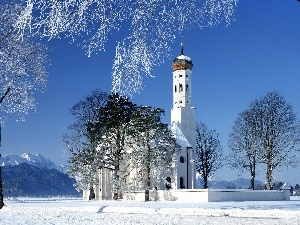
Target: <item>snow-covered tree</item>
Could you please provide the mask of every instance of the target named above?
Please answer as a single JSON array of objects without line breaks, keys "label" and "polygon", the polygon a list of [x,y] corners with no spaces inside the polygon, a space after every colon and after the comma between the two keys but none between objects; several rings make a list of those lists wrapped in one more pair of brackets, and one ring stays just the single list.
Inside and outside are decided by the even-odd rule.
[{"label": "snow-covered tree", "polygon": [[184,31],[190,29],[200,29],[207,26],[213,26],[217,25],[223,21],[229,25],[234,18],[234,13],[238,0],[172,0],[168,1],[162,0],[121,0],[115,1],[109,0],[55,0],[51,1],[47,0],[24,0],[25,8],[20,15],[18,20],[14,25],[19,31],[21,36],[28,28],[33,33],[41,37],[45,37],[49,39],[56,38],[67,37],[70,41],[79,43],[89,56],[94,51],[104,51],[108,40],[118,32],[119,39],[117,43],[115,59],[113,63],[113,72],[112,91],[128,96],[140,91],[142,87],[142,81],[144,76],[152,76],[152,69],[169,57],[171,50],[170,46],[179,35]]},{"label": "snow-covered tree", "polygon": [[100,109],[99,117],[97,122],[94,125],[98,133],[97,139],[98,143],[97,151],[100,156],[99,158],[103,161],[105,167],[113,171],[113,183],[114,199],[118,199],[121,192],[125,185],[125,179],[128,175],[128,160],[130,157],[130,148],[135,139],[134,137],[139,134],[135,132],[135,128],[131,124],[133,117],[137,110],[137,105],[132,103],[127,97],[121,96],[116,93],[111,93],[108,97],[106,104]]},{"label": "snow-covered tree", "polygon": [[230,161],[231,165],[237,168],[244,168],[251,172],[251,187],[254,187],[255,168],[257,163],[262,163],[266,165],[266,189],[270,190],[273,189],[273,171],[281,167],[287,167],[296,166],[298,162],[298,155],[300,148],[300,128],[298,120],[291,104],[286,101],[278,92],[270,92],[267,95],[253,101],[250,105],[249,109],[240,114],[234,125],[232,133],[230,137],[229,145],[232,151]]},{"label": "snow-covered tree", "polygon": [[207,182],[209,177],[213,175],[216,170],[220,169],[223,165],[223,150],[218,137],[218,133],[214,130],[210,130],[207,125],[201,122],[196,124],[196,169],[197,171],[203,179],[204,183],[204,188],[208,188]]},{"label": "snow-covered tree", "polygon": [[114,199],[117,199],[123,191],[132,187],[132,183],[127,182],[128,175],[135,169],[140,172],[136,175],[135,190],[141,188],[148,191],[150,186],[148,182],[151,180],[156,187],[164,175],[171,175],[171,165],[174,154],[176,143],[167,125],[161,122],[161,117],[164,112],[162,109],[142,106],[138,106],[130,101],[127,97],[120,96],[116,93],[107,94],[97,90],[72,107],[71,114],[76,117],[76,122],[68,128],[68,133],[64,136],[64,140],[67,146],[68,152],[72,154],[69,160],[71,164],[69,170],[69,174],[77,178],[77,188],[87,190],[92,185],[98,182],[97,173],[104,168],[112,172],[112,183],[114,194]]},{"label": "snow-covered tree", "polygon": [[262,150],[260,154],[260,159],[266,166],[266,187],[269,191],[273,186],[273,171],[280,167],[287,167],[296,166],[299,161],[298,159],[300,147],[300,128],[298,120],[291,104],[286,101],[284,97],[277,92],[271,92],[266,95],[254,101],[250,107],[252,112],[253,112],[257,122],[256,127],[257,132],[256,133]]},{"label": "snow-covered tree", "polygon": [[143,190],[145,190],[145,201],[149,201],[149,195],[150,185],[156,187],[160,185],[161,179],[165,179],[172,174],[172,163],[175,156],[176,145],[176,141],[174,138],[172,133],[167,124],[162,123],[161,118],[164,113],[164,110],[160,108],[155,108],[147,106],[140,106],[134,117],[133,123],[136,131],[140,134],[136,137],[132,152],[132,165],[138,172],[136,175],[136,186],[138,185]]},{"label": "snow-covered tree", "polygon": [[94,184],[98,182],[97,178],[95,175],[99,169],[103,168],[103,163],[96,163],[98,158],[96,149],[98,145],[97,136],[99,135],[95,129],[93,125],[98,122],[100,115],[100,108],[104,106],[106,102],[108,94],[99,90],[95,90],[89,95],[88,95],[81,100],[70,109],[70,113],[75,119],[75,123],[74,123],[68,127],[68,132],[62,137],[65,143],[67,148],[67,152],[71,154],[71,155],[68,161],[71,165],[68,171],[69,175],[77,179],[76,185],[78,189],[82,189],[87,190],[91,184]]},{"label": "snow-covered tree", "polygon": [[25,115],[27,115],[29,110],[35,110],[36,104],[35,97],[36,93],[44,91],[47,81],[47,73],[46,68],[49,64],[48,57],[48,52],[47,48],[32,37],[28,30],[24,31],[21,38],[18,33],[18,29],[14,26],[22,13],[23,9],[17,1],[9,0],[11,1],[2,1],[0,4],[0,113],[0,123],[9,115],[15,113],[18,115],[18,120],[24,120]]},{"label": "snow-covered tree", "polygon": [[[49,64],[47,59],[48,55],[47,48],[43,45],[39,43],[31,37],[28,31],[24,31],[21,39],[18,33],[18,29],[14,26],[19,18],[23,9],[17,1],[12,0],[8,1],[1,1],[0,4],[0,128],[7,116],[16,113],[17,115],[17,120],[23,120],[28,113],[29,110],[34,110],[36,106],[35,96],[37,92],[43,92],[47,81],[47,75],[46,66]],[[1,168],[0,170],[0,208],[4,206],[3,199],[2,187]]]},{"label": "snow-covered tree", "polygon": [[256,167],[259,162],[259,154],[261,151],[261,147],[258,143],[257,136],[256,118],[254,114],[249,110],[247,110],[241,113],[240,113],[238,117],[234,123],[232,132],[229,137],[229,147],[231,151],[228,158],[228,164],[234,169],[238,169],[242,172],[245,170],[249,171],[251,180],[250,183],[250,189],[254,189],[255,185],[254,183],[256,174],[257,174]]}]

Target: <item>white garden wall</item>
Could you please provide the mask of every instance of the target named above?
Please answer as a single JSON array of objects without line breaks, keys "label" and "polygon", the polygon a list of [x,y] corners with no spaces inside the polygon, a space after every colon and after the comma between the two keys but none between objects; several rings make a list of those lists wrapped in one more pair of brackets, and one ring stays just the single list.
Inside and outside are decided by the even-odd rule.
[{"label": "white garden wall", "polygon": [[[211,202],[234,201],[286,201],[290,200],[290,190],[258,190],[236,189],[184,189],[182,190],[158,191],[150,191],[150,200],[155,201],[174,201],[197,202]],[[143,201],[145,200],[145,196],[144,192],[136,192],[132,193],[124,193],[124,199],[130,200]]]}]

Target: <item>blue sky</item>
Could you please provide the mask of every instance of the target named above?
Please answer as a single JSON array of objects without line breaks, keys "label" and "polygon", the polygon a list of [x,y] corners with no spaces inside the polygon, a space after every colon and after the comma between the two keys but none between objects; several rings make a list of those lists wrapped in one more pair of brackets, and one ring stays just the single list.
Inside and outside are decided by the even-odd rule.
[{"label": "blue sky", "polygon": [[[236,21],[227,27],[223,23],[216,27],[187,31],[178,37],[176,42],[172,44],[173,50],[173,56],[169,62],[154,69],[153,74],[157,77],[144,79],[144,90],[132,99],[134,103],[164,108],[166,112],[164,123],[170,123],[170,111],[172,107],[172,73],[171,64],[173,59],[180,54],[180,43],[184,42],[184,53],[191,57],[194,65],[192,79],[192,103],[197,108],[196,113],[197,122],[202,121],[219,133],[225,154],[228,154],[227,139],[234,121],[239,113],[247,108],[251,101],[271,91],[277,91],[293,104],[296,114],[300,117],[300,3],[295,0],[240,0],[236,13]],[[115,46],[119,36],[115,35],[110,39],[105,52],[87,57],[81,49],[75,45],[71,45],[65,40],[55,40],[48,43],[52,50],[50,56],[53,64],[49,69],[49,81],[46,92],[37,96],[38,104],[36,113],[28,115],[25,122],[16,122],[13,116],[8,119],[2,130],[2,146],[0,150],[1,154],[21,154],[25,152],[35,154],[39,153],[58,164],[64,163],[68,158],[64,155],[64,145],[62,141],[62,136],[73,121],[69,113],[69,109],[84,96],[97,88],[106,91],[110,90],[112,60],[115,53]],[[290,169],[285,173],[275,173],[275,179],[286,180],[293,184],[300,183],[299,169]],[[237,178],[237,172],[225,169],[216,174],[220,179],[229,180]],[[259,177],[264,182],[264,172],[261,168]]]}]

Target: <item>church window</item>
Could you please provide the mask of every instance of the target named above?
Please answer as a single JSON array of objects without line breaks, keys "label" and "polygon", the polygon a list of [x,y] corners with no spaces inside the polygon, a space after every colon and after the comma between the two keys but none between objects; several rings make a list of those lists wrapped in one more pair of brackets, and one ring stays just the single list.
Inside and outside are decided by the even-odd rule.
[{"label": "church window", "polygon": [[188,75],[185,76],[188,77]]},{"label": "church window", "polygon": [[182,101],[179,102],[182,103]]},{"label": "church window", "polygon": [[183,85],[181,84],[179,84],[179,92],[183,91]]},{"label": "church window", "polygon": [[179,77],[180,77],[184,76],[180,74]]},{"label": "church window", "polygon": [[184,163],[185,161],[183,156],[180,156],[180,163]]},{"label": "church window", "polygon": [[186,91],[188,91],[189,87],[188,88],[188,83],[186,86]]},{"label": "church window", "polygon": [[177,86],[175,84],[175,92],[177,92]]},{"label": "church window", "polygon": [[180,189],[184,189],[185,188],[184,183],[184,178],[182,177],[180,177]]},{"label": "church window", "polygon": [[189,103],[189,101],[186,102]]}]

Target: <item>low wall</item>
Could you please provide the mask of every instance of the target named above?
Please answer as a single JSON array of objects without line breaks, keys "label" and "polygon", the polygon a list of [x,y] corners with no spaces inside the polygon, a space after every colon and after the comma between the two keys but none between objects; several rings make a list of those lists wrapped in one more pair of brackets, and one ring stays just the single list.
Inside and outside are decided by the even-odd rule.
[{"label": "low wall", "polygon": [[[183,189],[181,190],[157,191],[150,191],[150,201],[174,201],[197,202],[213,202],[236,201],[286,201],[290,200],[290,190],[258,190],[236,189]],[[134,192],[132,193],[125,193],[123,197],[127,200],[144,201],[145,199],[145,192]]]}]

